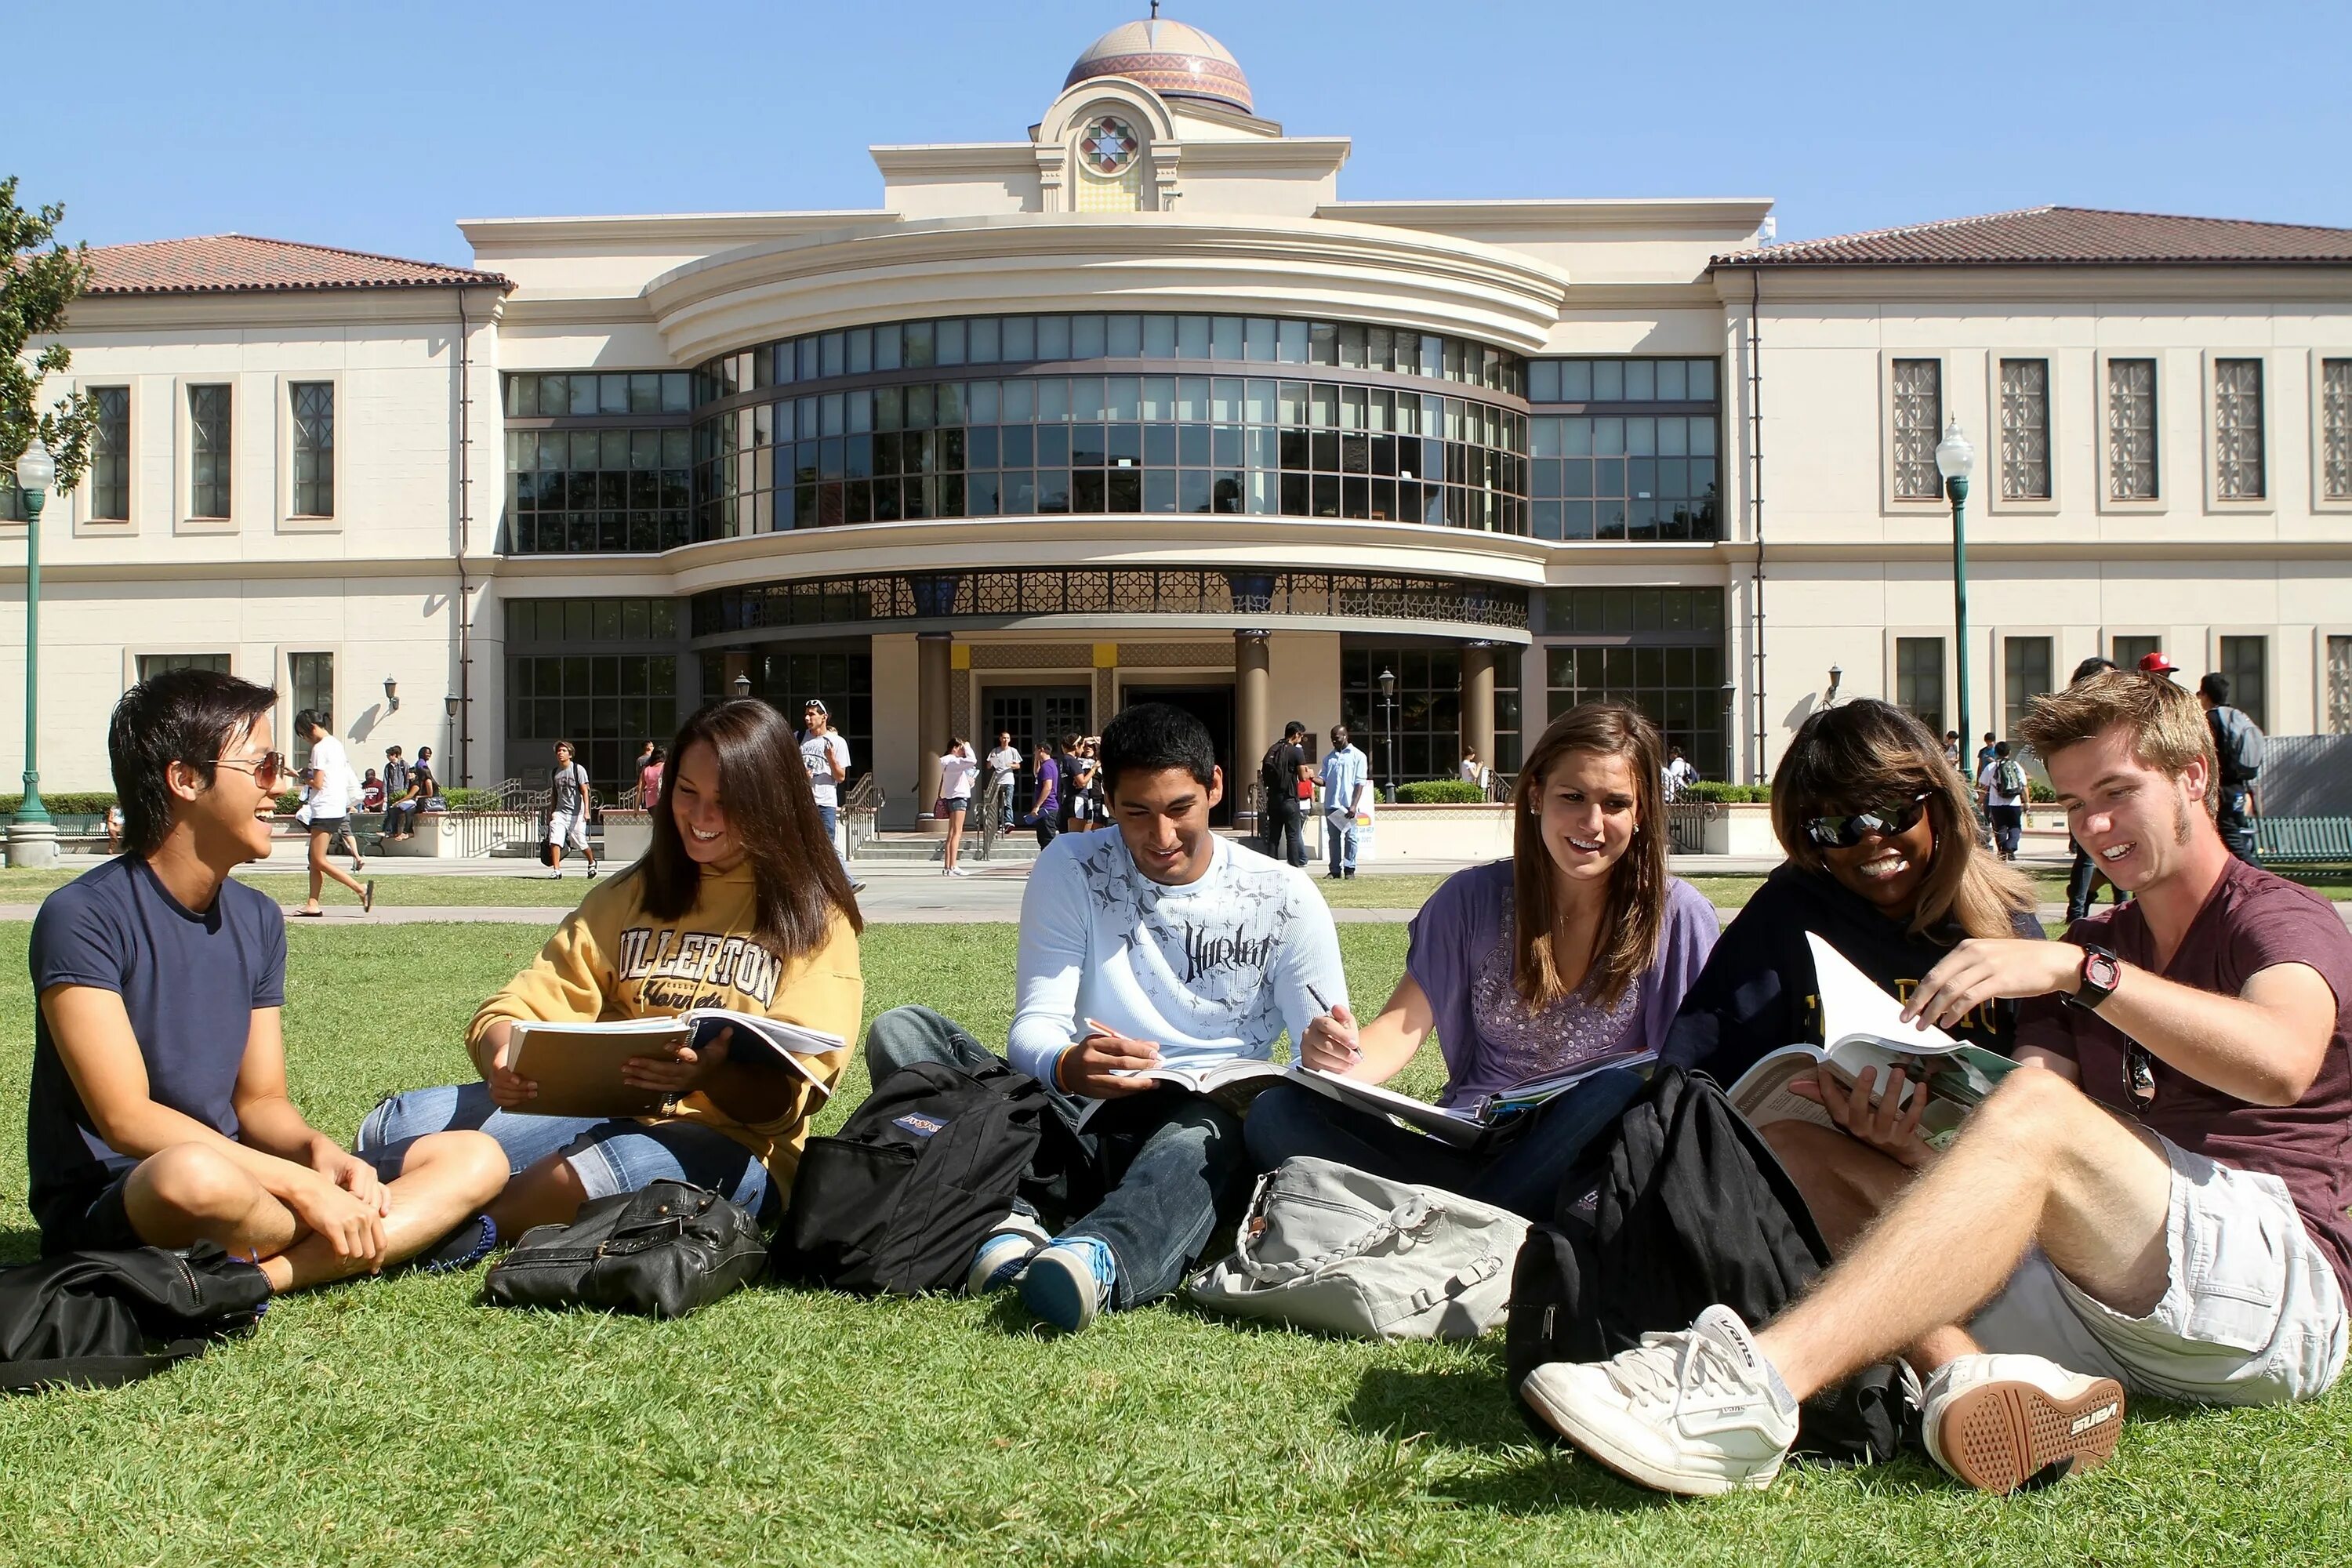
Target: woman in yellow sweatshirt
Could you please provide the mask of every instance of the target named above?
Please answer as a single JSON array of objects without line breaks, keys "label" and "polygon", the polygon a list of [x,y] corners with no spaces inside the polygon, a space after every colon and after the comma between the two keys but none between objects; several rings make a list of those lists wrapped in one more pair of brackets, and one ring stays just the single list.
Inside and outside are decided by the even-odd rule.
[{"label": "woman in yellow sweatshirt", "polygon": [[[682,1179],[727,1195],[766,1221],[779,1214],[801,1152],[814,1089],[783,1068],[728,1061],[724,1047],[637,1058],[625,1071],[625,1081],[672,1096],[663,1114],[621,1120],[530,1115],[536,1087],[506,1067],[515,1020],[589,1021],[668,1016],[703,1005],[761,1014],[854,1040],[860,1020],[859,914],[845,873],[824,837],[791,724],[763,700],[727,700],[695,713],[677,736],[645,858],[588,894],[527,968],[480,1007],[468,1031],[467,1048],[482,1081],[409,1091],[383,1101],[362,1124],[358,1149],[371,1154],[448,1128],[481,1129],[507,1150],[514,1176],[489,1212],[501,1237],[515,1238],[531,1226],[570,1220],[584,1200],[637,1189],[658,1178]],[[829,1083],[838,1079],[847,1050],[804,1058]]]}]

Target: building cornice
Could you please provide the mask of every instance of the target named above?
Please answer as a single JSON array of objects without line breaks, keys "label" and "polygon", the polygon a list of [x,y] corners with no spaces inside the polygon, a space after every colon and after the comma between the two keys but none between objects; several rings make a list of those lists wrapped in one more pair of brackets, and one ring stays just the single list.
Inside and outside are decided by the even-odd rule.
[{"label": "building cornice", "polygon": [[459,219],[457,225],[479,256],[486,247],[501,255],[586,249],[623,253],[699,247],[734,247],[792,235],[893,220],[896,216],[884,209],[824,210],[480,218]]},{"label": "building cornice", "polygon": [[925,220],[765,242],[684,265],[655,279],[645,290],[675,359],[685,364],[788,332],[954,311],[978,313],[1075,309],[1300,311],[1352,316],[1458,333],[1530,352],[1541,349],[1569,290],[1566,271],[1533,258],[1455,237],[1315,219],[1070,214]]},{"label": "building cornice", "polygon": [[2192,266],[1921,264],[1879,267],[1846,263],[1763,268],[1717,265],[1710,275],[1717,299],[1743,310],[1759,287],[1767,307],[1801,301],[1914,304],[2177,303],[2203,306],[2217,301],[2268,305],[2290,302],[2352,303],[2352,268],[2233,263]]},{"label": "building cornice", "polygon": [[1674,238],[1694,232],[1753,234],[1771,210],[1773,198],[1759,196],[1723,197],[1367,201],[1328,203],[1316,209],[1318,217],[1405,227],[1425,227],[1457,233],[1498,230],[1522,235],[1536,232],[1572,237],[1581,231],[1629,232]]},{"label": "building cornice", "polygon": [[83,332],[209,331],[230,328],[307,327],[389,324],[445,325],[456,320],[462,294],[467,320],[478,326],[499,320],[509,302],[500,288],[486,286],[383,289],[86,296],[71,304],[63,337]]},{"label": "building cornice", "polygon": [[[154,557],[131,560],[74,561],[51,558],[46,547],[41,566],[45,592],[52,584],[82,583],[109,584],[158,582],[310,581],[405,579],[440,582],[457,576],[457,562],[451,556],[262,558],[245,557],[202,560]],[[482,553],[466,558],[466,572],[472,580],[497,575],[500,558]],[[0,563],[0,582],[22,583],[26,574],[20,559],[13,564]],[[21,523],[10,531],[21,539]]]},{"label": "building cornice", "polygon": [[1034,169],[1034,142],[929,144],[884,144],[868,147],[869,155],[886,179],[954,174],[987,174],[1007,169]]}]

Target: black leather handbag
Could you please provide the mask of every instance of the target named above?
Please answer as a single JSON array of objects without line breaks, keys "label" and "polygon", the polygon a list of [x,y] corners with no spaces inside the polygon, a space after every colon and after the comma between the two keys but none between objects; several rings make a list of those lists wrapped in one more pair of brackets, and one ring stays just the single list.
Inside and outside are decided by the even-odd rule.
[{"label": "black leather handbag", "polygon": [[681,1318],[764,1275],[768,1255],[756,1223],[741,1207],[718,1194],[686,1183],[661,1179],[640,1190],[583,1204],[572,1224],[535,1226],[486,1276],[482,1295],[490,1305],[555,1310],[583,1308],[635,1313],[665,1320]]}]

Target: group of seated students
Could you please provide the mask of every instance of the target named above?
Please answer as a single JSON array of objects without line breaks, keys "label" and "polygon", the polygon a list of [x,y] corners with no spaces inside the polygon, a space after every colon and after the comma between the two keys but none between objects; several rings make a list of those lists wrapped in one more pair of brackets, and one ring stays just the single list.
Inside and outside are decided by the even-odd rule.
[{"label": "group of seated students", "polygon": [[[1303,874],[1210,828],[1225,784],[1200,722],[1164,704],[1131,707],[1104,728],[1098,764],[1113,831],[1062,837],[1040,854],[1023,899],[1009,1065],[1040,1081],[1090,1162],[1099,1202],[1056,1234],[1015,1211],[981,1242],[967,1276],[973,1293],[1013,1289],[1035,1318],[1066,1331],[1170,1295],[1227,1234],[1256,1173],[1309,1153],[1549,1218],[1570,1166],[1643,1089],[1637,1070],[1601,1071],[1549,1102],[1493,1154],[1475,1155],[1285,1085],[1237,1112],[1136,1071],[1271,1057],[1286,1033],[1307,1065],[1377,1081],[1395,1076],[1436,1035],[1451,1103],[1637,1047],[1727,1083],[1769,1050],[1822,1037],[1806,932],[1818,932],[1921,1019],[2024,1061],[1940,1152],[1917,1135],[1923,1097],[1900,1083],[1810,1084],[1840,1131],[1779,1123],[1771,1137],[1838,1259],[1808,1295],[1767,1325],[1717,1309],[1606,1363],[1538,1368],[1521,1396],[1579,1449],[1633,1480],[1694,1495],[1769,1484],[1793,1439],[1801,1400],[1895,1353],[1924,1374],[1927,1447],[1957,1477],[2000,1491],[2112,1453],[2125,1388],[2175,1399],[2245,1404],[2315,1396],[2343,1368],[2352,1258],[2352,934],[2325,900],[2229,856],[2212,824],[2215,757],[2194,701],[2162,679],[2110,671],[2035,703],[2023,726],[2084,846],[2135,900],[2043,941],[2028,882],[1974,843],[1970,801],[1931,732],[1892,705],[1860,700],[1814,711],[1793,736],[1773,781],[1773,823],[1788,856],[1721,935],[1711,902],[1668,872],[1658,732],[1630,706],[1588,702],[1556,720],[1528,754],[1512,795],[1513,858],[1452,876],[1412,920],[1404,978],[1369,1019],[1351,1011],[1331,913]],[[646,858],[591,892],[523,972],[480,1007],[467,1036],[473,1080],[394,1095],[368,1115],[351,1153],[308,1125],[288,1099],[280,1025],[287,942],[278,909],[230,874],[268,849],[269,796],[288,773],[270,731],[274,692],[211,671],[178,670],[134,686],[115,711],[109,747],[126,819],[126,851],[47,899],[30,947],[38,1012],[29,1118],[31,1201],[46,1250],[211,1242],[257,1259],[280,1290],[398,1265],[461,1266],[594,1198],[681,1177],[777,1219],[814,1108],[803,1079],[688,1049],[633,1063],[631,1082],[668,1095],[664,1114],[611,1121],[539,1116],[509,1060],[513,1023],[624,1018],[725,1005],[853,1039],[863,1005],[856,899],[823,831],[788,722],[754,699],[707,706],[677,736]],[[864,1047],[875,1082],[917,1061],[987,1067],[996,1053],[940,1012],[901,1005],[874,1019]],[[835,1079],[846,1049],[811,1061]]]}]

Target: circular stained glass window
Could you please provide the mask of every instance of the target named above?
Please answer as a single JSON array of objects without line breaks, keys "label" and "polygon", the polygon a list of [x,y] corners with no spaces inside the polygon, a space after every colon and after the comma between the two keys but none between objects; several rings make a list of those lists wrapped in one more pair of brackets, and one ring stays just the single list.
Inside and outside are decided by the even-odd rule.
[{"label": "circular stained glass window", "polygon": [[1117,117],[1105,115],[1087,123],[1079,141],[1079,153],[1088,168],[1100,175],[1115,175],[1124,173],[1133,162],[1139,148],[1139,139],[1127,123]]}]

